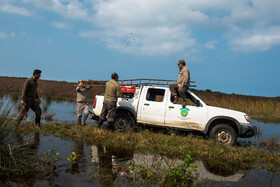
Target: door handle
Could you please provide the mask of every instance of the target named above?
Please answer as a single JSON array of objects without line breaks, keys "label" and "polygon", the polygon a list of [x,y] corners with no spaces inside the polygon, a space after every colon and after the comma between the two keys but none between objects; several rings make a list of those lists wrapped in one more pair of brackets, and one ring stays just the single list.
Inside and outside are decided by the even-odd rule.
[{"label": "door handle", "polygon": [[169,106],[170,109],[174,109],[174,107],[173,106]]},{"label": "door handle", "polygon": [[148,106],[150,105],[146,103],[143,105]]}]

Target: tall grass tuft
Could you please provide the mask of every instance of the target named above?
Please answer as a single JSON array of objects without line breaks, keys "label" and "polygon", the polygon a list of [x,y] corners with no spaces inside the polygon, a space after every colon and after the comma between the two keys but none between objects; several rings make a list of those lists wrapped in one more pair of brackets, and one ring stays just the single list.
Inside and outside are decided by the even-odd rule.
[{"label": "tall grass tuft", "polygon": [[35,152],[28,148],[26,144],[19,144],[16,139],[16,135],[20,135],[14,132],[13,121],[9,116],[10,111],[9,107],[3,105],[3,101],[0,104],[0,162],[0,178],[7,177],[24,176],[28,175],[33,174],[41,170],[36,158]]}]

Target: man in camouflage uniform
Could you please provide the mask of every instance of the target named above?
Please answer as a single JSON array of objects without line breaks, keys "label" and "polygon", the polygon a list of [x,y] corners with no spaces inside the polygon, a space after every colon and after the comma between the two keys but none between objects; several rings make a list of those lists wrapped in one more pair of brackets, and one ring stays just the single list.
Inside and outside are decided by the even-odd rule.
[{"label": "man in camouflage uniform", "polygon": [[38,96],[37,87],[37,80],[40,78],[41,74],[41,70],[36,69],[33,73],[33,76],[25,81],[22,91],[21,102],[22,107],[20,110],[17,120],[17,124],[19,125],[22,119],[26,116],[29,109],[31,108],[35,114],[36,115],[35,122],[37,126],[40,126],[41,113],[42,113],[41,109],[39,105],[41,102],[41,101]]},{"label": "man in camouflage uniform", "polygon": [[186,91],[189,89],[190,85],[190,74],[189,70],[185,65],[185,61],[182,59],[178,61],[178,66],[180,70],[179,72],[178,79],[176,83],[177,84],[171,84],[169,87],[170,91],[172,96],[174,96],[174,100],[173,103],[177,103],[178,102],[178,98],[177,97],[179,92],[180,97],[184,98],[183,99],[182,107],[184,108],[186,105]]},{"label": "man in camouflage uniform", "polygon": [[119,84],[117,82],[119,77],[117,73],[113,73],[111,76],[112,79],[106,83],[106,87],[103,105],[99,121],[98,123],[98,127],[100,128],[105,120],[107,115],[108,128],[113,128],[114,119],[116,111],[118,97],[121,97],[122,95],[121,93]]},{"label": "man in camouflage uniform", "polygon": [[[91,88],[90,86],[86,86],[85,88],[83,81],[81,80],[80,79],[79,84],[76,89],[77,97],[76,101],[77,103],[77,111],[78,125],[86,125],[86,120],[89,114],[89,106],[88,108],[87,100],[88,92]],[[81,124],[82,112],[83,111],[84,111],[84,116],[83,121]],[[89,84],[89,82],[87,79],[87,84]]]}]

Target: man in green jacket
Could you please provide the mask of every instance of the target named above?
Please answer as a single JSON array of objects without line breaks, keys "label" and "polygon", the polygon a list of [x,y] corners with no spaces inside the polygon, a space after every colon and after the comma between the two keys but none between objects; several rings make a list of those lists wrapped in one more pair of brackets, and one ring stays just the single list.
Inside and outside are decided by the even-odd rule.
[{"label": "man in green jacket", "polygon": [[121,97],[122,95],[121,93],[119,84],[117,82],[119,77],[117,73],[113,73],[111,76],[112,79],[106,83],[106,86],[104,100],[102,109],[100,117],[98,124],[99,129],[100,128],[105,120],[107,115],[108,128],[113,128],[114,122],[115,112],[116,114],[117,103],[118,97]]},{"label": "man in green jacket", "polygon": [[26,116],[29,109],[31,108],[35,114],[36,115],[35,122],[37,126],[40,126],[41,113],[42,113],[41,109],[39,105],[41,102],[41,101],[38,96],[37,87],[37,81],[41,76],[41,70],[35,69],[33,73],[33,76],[25,81],[22,91],[21,102],[22,107],[21,107],[17,120],[17,124],[19,125],[22,119]]}]

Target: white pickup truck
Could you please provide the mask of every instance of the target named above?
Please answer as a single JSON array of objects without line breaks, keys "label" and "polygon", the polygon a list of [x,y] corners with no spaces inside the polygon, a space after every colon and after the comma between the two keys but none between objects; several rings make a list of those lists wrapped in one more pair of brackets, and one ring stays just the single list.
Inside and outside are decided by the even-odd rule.
[{"label": "white pickup truck", "polygon": [[[136,87],[134,97],[127,99],[123,99],[119,98],[117,104],[117,110],[114,125],[114,129],[120,131],[125,131],[134,126],[140,124],[145,124],[151,126],[156,126],[164,128],[173,128],[181,130],[194,131],[198,131],[209,137],[226,144],[231,145],[235,144],[237,140],[237,137],[253,137],[256,133],[256,126],[252,126],[250,117],[246,114],[242,112],[215,107],[206,105],[200,98],[190,91],[187,92],[187,105],[183,109],[181,104],[172,104],[173,98],[168,88],[164,87],[146,86]],[[96,95],[93,108],[93,119],[97,119],[100,116],[103,104],[104,96]]]}]

